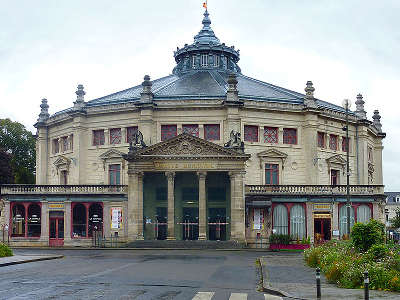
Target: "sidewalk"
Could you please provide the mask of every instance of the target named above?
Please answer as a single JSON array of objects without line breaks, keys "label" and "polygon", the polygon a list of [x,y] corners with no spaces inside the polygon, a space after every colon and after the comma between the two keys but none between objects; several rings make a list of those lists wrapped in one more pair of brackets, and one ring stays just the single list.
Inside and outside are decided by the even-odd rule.
[{"label": "sidewalk", "polygon": [[65,256],[61,255],[15,255],[13,256],[0,258],[0,267],[18,264],[33,262],[40,261],[56,259],[62,258]]},{"label": "sidewalk", "polygon": [[[263,278],[263,285],[266,290],[270,290],[280,292],[282,296],[290,297],[296,299],[316,299],[316,287],[315,270],[309,267],[305,266],[302,253],[273,253],[265,255],[261,259]],[[336,285],[327,283],[325,278],[321,273],[321,289],[322,299],[344,299],[348,300],[359,299],[364,299],[364,291],[361,289],[344,289],[336,287]],[[396,300],[400,299],[400,293],[396,293],[370,290],[370,299],[381,299]]]}]

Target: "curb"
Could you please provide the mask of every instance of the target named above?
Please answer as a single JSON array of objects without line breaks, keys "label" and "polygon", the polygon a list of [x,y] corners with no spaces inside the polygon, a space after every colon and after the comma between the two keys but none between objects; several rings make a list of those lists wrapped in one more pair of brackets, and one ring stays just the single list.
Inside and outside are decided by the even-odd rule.
[{"label": "curb", "polygon": [[13,249],[20,250],[24,249],[39,250],[91,250],[133,250],[137,251],[144,250],[177,250],[181,251],[186,250],[201,250],[224,251],[236,251],[241,252],[239,251],[256,252],[272,252],[271,250],[265,249],[250,249],[252,248],[244,249],[234,249],[225,248],[227,249],[199,248],[103,248],[81,247],[20,247],[16,246],[18,247],[10,247]]},{"label": "curb", "polygon": [[269,280],[269,276],[266,265],[265,259],[264,257],[260,257],[261,266],[262,280],[262,284],[264,291],[265,292],[282,297],[286,297],[296,299],[301,299],[294,296],[282,290],[275,288],[271,286]]},{"label": "curb", "polygon": [[48,256],[31,259],[17,261],[13,261],[2,263],[0,263],[0,267],[1,267],[20,264],[33,262],[51,260],[64,258],[64,255],[55,255],[51,256]]}]

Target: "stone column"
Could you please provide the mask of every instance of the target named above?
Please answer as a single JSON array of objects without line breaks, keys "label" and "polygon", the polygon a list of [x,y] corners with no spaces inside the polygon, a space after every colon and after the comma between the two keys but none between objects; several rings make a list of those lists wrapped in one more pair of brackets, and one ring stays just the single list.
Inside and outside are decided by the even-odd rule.
[{"label": "stone column", "polygon": [[310,239],[310,242],[313,243],[314,239],[314,229],[313,210],[313,203],[309,202],[307,202],[306,205],[306,214],[307,224],[306,222],[307,230],[307,234]]},{"label": "stone column", "polygon": [[229,174],[231,179],[231,239],[240,242],[245,242],[245,208],[244,185],[244,176],[245,172],[243,171],[241,172],[232,172]]},{"label": "stone column", "polygon": [[339,230],[339,217],[338,210],[339,212],[338,202],[334,202],[332,206],[332,234],[334,230],[340,231]]},{"label": "stone column", "polygon": [[12,230],[12,224],[10,222],[10,217],[11,213],[10,208],[10,201],[5,200],[4,203],[3,211],[4,217],[4,224],[7,225],[8,225],[8,233],[10,237]]},{"label": "stone column", "polygon": [[47,164],[49,148],[48,141],[48,135],[47,128],[45,127],[38,127],[38,134],[36,140],[36,145],[37,153],[36,164],[37,168],[36,173],[36,183],[39,184],[47,184],[47,172],[48,174]]},{"label": "stone column", "polygon": [[138,230],[137,239],[140,240],[144,240],[143,227],[143,178],[144,174],[143,172],[139,172],[138,175],[138,196],[137,194],[138,202],[138,209],[137,216]]},{"label": "stone column", "polygon": [[44,242],[48,242],[49,240],[49,218],[48,201],[41,201],[41,233],[40,240]]},{"label": "stone column", "polygon": [[64,204],[64,242],[68,242],[71,241],[71,231],[72,223],[71,225],[72,220],[71,215],[72,217],[72,208],[71,201],[65,201]]},{"label": "stone column", "polygon": [[111,233],[111,217],[110,212],[111,208],[110,206],[110,202],[106,201],[103,206],[103,236],[106,236],[104,237],[109,238]]},{"label": "stone column", "polygon": [[137,239],[139,230],[138,225],[139,221],[142,222],[142,220],[138,220],[139,216],[138,214],[139,210],[139,179],[138,181],[139,176],[139,172],[135,170],[128,170],[128,178],[129,176],[128,190],[128,241],[133,241]]},{"label": "stone column", "polygon": [[198,239],[201,240],[206,240],[207,238],[207,229],[206,231],[207,225],[207,216],[206,218],[207,213],[206,192],[206,178],[207,172],[198,172],[197,174],[199,177],[199,235]]},{"label": "stone column", "polygon": [[167,236],[167,240],[175,240],[175,231],[174,227],[175,223],[175,217],[174,210],[175,212],[174,197],[174,192],[175,192],[174,188],[174,184],[175,172],[164,172],[167,177],[168,185],[167,183],[168,189],[168,223],[167,228],[168,231]]}]

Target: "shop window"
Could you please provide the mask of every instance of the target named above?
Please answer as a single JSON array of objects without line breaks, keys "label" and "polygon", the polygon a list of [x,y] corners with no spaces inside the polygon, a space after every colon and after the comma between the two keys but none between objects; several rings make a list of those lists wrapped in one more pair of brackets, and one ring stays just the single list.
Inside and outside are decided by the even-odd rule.
[{"label": "shop window", "polygon": [[40,237],[41,233],[41,209],[40,205],[36,204],[30,204],[28,208],[27,228],[28,230],[28,237]]},{"label": "shop window", "polygon": [[26,224],[26,217],[25,206],[21,204],[14,204],[12,208],[12,236],[17,237],[23,237],[25,236]]},{"label": "shop window", "polygon": [[349,137],[348,141],[346,137],[342,137],[342,150],[343,152],[347,152],[349,148],[350,140],[350,139]]},{"label": "shop window", "polygon": [[185,133],[198,137],[199,137],[199,128],[197,124],[186,124],[182,125],[182,132]]},{"label": "shop window", "polygon": [[291,128],[284,128],[283,131],[283,143],[286,144],[297,144],[297,129]]},{"label": "shop window", "polygon": [[110,144],[120,144],[121,142],[121,128],[112,128],[114,129],[110,129]]},{"label": "shop window", "polygon": [[67,170],[62,170],[60,173],[60,184],[63,185],[67,185],[68,183],[68,174]]},{"label": "shop window", "polygon": [[254,142],[258,142],[258,130],[259,132],[258,126],[249,125],[245,125],[244,128],[244,141]]},{"label": "shop window", "polygon": [[89,219],[88,226],[89,224],[88,232],[88,236],[91,237],[93,236],[93,231],[102,231],[103,229],[103,208],[101,204],[95,203],[89,207]]},{"label": "shop window", "polygon": [[121,168],[120,164],[111,164],[113,165],[109,165],[109,184],[112,185],[120,185],[121,183],[120,178]]},{"label": "shop window", "polygon": [[218,124],[205,124],[204,127],[204,136],[205,140],[211,141],[214,140],[220,140],[220,125]]},{"label": "shop window", "polygon": [[94,130],[93,133],[93,145],[96,146],[100,145],[104,145],[105,141],[104,130]]},{"label": "shop window", "polygon": [[268,185],[278,185],[279,183],[279,165],[277,164],[265,164],[265,184]]},{"label": "shop window", "polygon": [[325,148],[325,133],[321,132],[318,132],[317,135],[317,139],[318,147],[321,148]]},{"label": "shop window", "polygon": [[335,152],[338,148],[338,136],[336,135],[332,135],[331,133],[329,140],[329,147],[331,150],[335,150]]},{"label": "shop window", "polygon": [[169,139],[177,136],[177,125],[161,125],[161,141],[165,141]]},{"label": "shop window", "polygon": [[275,205],[273,212],[273,229],[275,234],[288,234],[288,214],[287,209],[284,205],[280,204],[276,206]]},{"label": "shop window", "polygon": [[53,139],[53,152],[54,154],[59,153],[59,140],[57,139]]},{"label": "shop window", "polygon": [[224,187],[209,187],[208,190],[208,201],[213,202],[225,202],[226,200],[226,191]]},{"label": "shop window", "polygon": [[[343,237],[347,232],[347,205],[342,205],[339,210],[339,226],[340,236]],[[350,207],[350,226],[351,228],[354,224],[355,219],[354,214],[354,207]]]},{"label": "shop window", "polygon": [[290,210],[290,235],[295,239],[301,239],[306,236],[305,212],[304,206],[297,204],[293,206],[292,206]]},{"label": "shop window", "polygon": [[357,222],[365,223],[369,222],[369,221],[371,217],[371,211],[370,206],[362,204],[364,205],[360,205],[357,209]]},{"label": "shop window", "polygon": [[264,142],[267,143],[278,143],[278,128],[274,127],[264,127]]},{"label": "shop window", "polygon": [[136,126],[132,126],[134,127],[128,127],[127,130],[127,143],[131,143],[133,140],[134,135],[138,132],[138,127]]},{"label": "shop window", "polygon": [[75,238],[83,237],[87,237],[87,213],[86,208],[83,204],[79,203],[77,203],[73,208],[73,225],[72,236]]},{"label": "shop window", "polygon": [[339,183],[339,170],[331,169],[331,185],[334,186],[338,185]]}]

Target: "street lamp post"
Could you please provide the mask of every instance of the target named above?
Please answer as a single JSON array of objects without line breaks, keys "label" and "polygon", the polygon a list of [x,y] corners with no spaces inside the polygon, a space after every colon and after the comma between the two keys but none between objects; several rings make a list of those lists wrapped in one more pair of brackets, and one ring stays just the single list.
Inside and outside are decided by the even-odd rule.
[{"label": "street lamp post", "polygon": [[350,176],[349,161],[349,108],[351,107],[351,103],[349,99],[344,99],[343,102],[343,106],[346,110],[346,126],[342,129],[346,131],[346,157],[347,171],[346,191],[347,219],[347,232],[348,238],[350,235],[350,207],[351,209],[350,200],[350,191],[349,180]]}]

